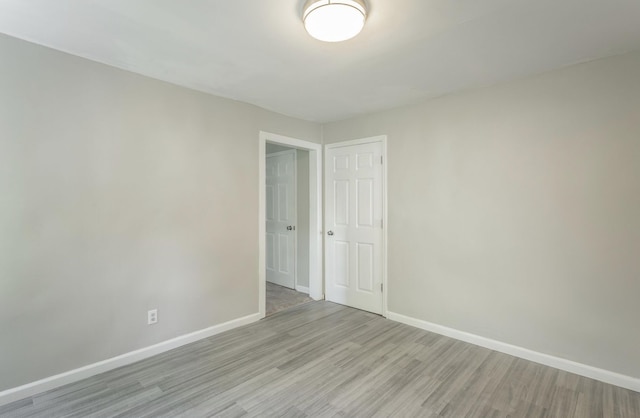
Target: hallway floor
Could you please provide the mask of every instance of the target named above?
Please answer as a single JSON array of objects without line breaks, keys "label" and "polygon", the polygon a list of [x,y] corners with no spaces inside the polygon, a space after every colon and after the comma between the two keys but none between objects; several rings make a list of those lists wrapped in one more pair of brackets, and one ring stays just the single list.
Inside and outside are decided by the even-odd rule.
[{"label": "hallway floor", "polygon": [[313,301],[308,295],[294,290],[268,282],[267,281],[266,292],[266,316],[269,316],[275,313],[289,308],[295,306]]}]

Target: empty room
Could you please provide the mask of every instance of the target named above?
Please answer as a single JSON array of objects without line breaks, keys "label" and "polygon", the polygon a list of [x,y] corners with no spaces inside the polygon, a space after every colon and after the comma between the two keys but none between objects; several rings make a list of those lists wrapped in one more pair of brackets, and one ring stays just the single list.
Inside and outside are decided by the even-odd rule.
[{"label": "empty room", "polygon": [[0,417],[476,417],[640,418],[640,0],[0,0]]}]

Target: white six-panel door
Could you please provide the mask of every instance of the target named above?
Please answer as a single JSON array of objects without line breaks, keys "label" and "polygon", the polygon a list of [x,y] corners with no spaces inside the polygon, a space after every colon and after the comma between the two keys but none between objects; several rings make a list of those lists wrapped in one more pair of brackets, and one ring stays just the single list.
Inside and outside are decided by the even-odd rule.
[{"label": "white six-panel door", "polygon": [[293,289],[295,288],[295,235],[296,215],[295,150],[266,155],[266,281]]},{"label": "white six-panel door", "polygon": [[327,147],[325,158],[325,226],[326,300],[381,314],[382,306],[383,204],[382,141],[356,145],[335,147]]}]

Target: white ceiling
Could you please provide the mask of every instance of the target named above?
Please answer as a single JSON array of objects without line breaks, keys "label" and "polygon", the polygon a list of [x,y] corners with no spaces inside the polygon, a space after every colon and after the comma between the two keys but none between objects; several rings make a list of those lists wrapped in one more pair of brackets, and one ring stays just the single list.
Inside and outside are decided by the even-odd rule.
[{"label": "white ceiling", "polygon": [[325,122],[398,106],[460,90],[494,83],[606,56],[640,49],[640,0],[368,0],[370,14],[364,30],[358,37],[344,43],[328,44],[312,39],[306,34],[300,19],[303,0],[0,0],[0,32],[141,74],[217,95],[250,103],[285,114],[312,121]]}]

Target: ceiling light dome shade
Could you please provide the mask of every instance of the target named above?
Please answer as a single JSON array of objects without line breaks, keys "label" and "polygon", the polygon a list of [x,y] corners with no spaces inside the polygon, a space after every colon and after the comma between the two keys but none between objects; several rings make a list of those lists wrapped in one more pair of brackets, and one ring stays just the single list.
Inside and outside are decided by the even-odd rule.
[{"label": "ceiling light dome shade", "polygon": [[309,0],[305,5],[303,11],[303,20],[306,30],[311,36],[319,40],[327,42],[338,42],[350,39],[359,34],[363,27],[366,19],[366,7],[363,0]]}]

